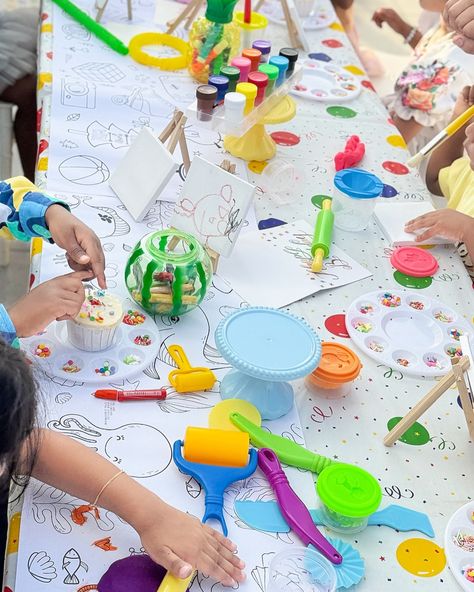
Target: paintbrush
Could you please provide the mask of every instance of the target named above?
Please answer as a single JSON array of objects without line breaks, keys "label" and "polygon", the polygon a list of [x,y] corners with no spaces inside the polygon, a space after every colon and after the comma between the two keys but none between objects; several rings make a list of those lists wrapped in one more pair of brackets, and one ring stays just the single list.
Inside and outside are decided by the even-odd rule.
[{"label": "paintbrush", "polygon": [[447,139],[455,133],[474,116],[474,104],[448,125],[445,129],[440,132],[417,153],[406,162],[409,167],[415,167],[424,159],[431,154],[432,151],[437,148]]}]

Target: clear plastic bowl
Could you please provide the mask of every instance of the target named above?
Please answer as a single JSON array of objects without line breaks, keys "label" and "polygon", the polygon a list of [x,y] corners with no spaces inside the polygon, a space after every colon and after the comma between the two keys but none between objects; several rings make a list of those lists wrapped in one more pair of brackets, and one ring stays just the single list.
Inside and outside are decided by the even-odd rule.
[{"label": "clear plastic bowl", "polygon": [[298,188],[302,186],[304,182],[304,172],[291,163],[281,159],[276,159],[269,163],[263,170],[261,174],[261,184],[262,188],[277,205],[287,205],[297,201],[301,198]]},{"label": "clear plastic bowl", "polygon": [[303,547],[297,547],[277,553],[270,563],[267,592],[335,592],[337,579],[335,570],[331,563],[322,555],[311,549]]}]

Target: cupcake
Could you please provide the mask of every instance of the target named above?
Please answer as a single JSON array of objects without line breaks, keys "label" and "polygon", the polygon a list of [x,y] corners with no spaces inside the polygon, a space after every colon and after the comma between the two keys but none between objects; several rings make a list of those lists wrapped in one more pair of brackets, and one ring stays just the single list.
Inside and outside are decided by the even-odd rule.
[{"label": "cupcake", "polygon": [[81,350],[93,352],[104,350],[115,345],[118,337],[118,333],[123,314],[121,302],[118,298],[101,289],[85,288],[86,297],[79,313],[76,318],[67,322],[69,340],[73,346]]}]

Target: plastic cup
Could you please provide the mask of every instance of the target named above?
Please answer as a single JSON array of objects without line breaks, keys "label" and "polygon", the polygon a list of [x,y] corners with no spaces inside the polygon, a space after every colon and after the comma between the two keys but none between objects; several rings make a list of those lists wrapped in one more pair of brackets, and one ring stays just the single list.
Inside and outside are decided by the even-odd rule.
[{"label": "plastic cup", "polygon": [[381,193],[383,188],[383,184],[381,180],[373,174],[361,169],[353,168],[349,168],[338,171],[334,178],[334,190],[332,207],[335,217],[334,223],[336,227],[346,231],[358,232],[366,229],[371,219],[375,207],[376,199]]},{"label": "plastic cup", "polygon": [[293,203],[301,198],[301,194],[297,189],[303,185],[304,179],[304,172],[296,167],[293,163],[280,159],[274,159],[264,168],[261,174],[261,185],[263,189],[276,204],[281,205],[285,205]]},{"label": "plastic cup", "polygon": [[240,49],[251,48],[254,41],[265,38],[264,32],[268,24],[268,19],[262,14],[252,11],[251,14],[250,23],[244,23],[244,11],[236,11],[234,14],[234,22],[241,28],[241,42]]},{"label": "plastic cup", "polygon": [[334,592],[336,588],[337,577],[334,567],[326,558],[311,548],[297,547],[276,554],[270,564],[267,592]]},{"label": "plastic cup", "polygon": [[354,465],[340,463],[331,465],[323,470],[318,478],[316,486],[321,505],[322,520],[324,525],[336,532],[350,534],[359,532],[365,529],[368,523],[368,517],[378,509],[382,496],[380,485],[376,479],[368,472]]},{"label": "plastic cup", "polygon": [[358,377],[362,366],[358,357],[351,349],[344,345],[334,342],[322,342],[322,352],[319,365],[311,374],[306,377],[305,382],[307,388],[315,394],[330,399],[340,398],[350,394],[354,380]]}]

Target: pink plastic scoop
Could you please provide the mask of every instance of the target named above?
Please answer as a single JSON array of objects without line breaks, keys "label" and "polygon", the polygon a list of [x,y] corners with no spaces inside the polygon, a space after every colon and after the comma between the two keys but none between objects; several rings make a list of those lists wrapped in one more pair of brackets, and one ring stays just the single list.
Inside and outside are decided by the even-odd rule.
[{"label": "pink plastic scoop", "polygon": [[327,540],[315,526],[310,513],[303,502],[294,491],[291,487],[276,455],[271,449],[263,448],[258,451],[258,465],[267,478],[276,495],[281,512],[287,523],[296,534],[298,535],[305,545],[311,544],[329,560],[334,564],[338,564],[342,563],[343,558],[340,554]]}]

